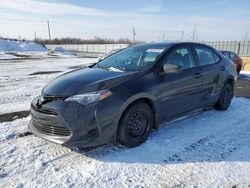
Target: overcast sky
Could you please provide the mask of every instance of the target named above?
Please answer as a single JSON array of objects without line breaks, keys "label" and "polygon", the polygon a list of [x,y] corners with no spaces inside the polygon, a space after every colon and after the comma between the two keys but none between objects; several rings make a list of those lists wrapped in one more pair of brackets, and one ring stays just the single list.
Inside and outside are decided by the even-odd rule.
[{"label": "overcast sky", "polygon": [[48,38],[47,20],[50,20],[51,32],[52,38],[61,37],[71,37],[90,38],[97,36],[117,39],[118,38],[132,38],[132,32],[133,26],[136,30],[136,39],[148,41],[157,41],[162,40],[163,34],[165,39],[178,40],[182,38],[182,31],[184,31],[184,40],[190,40],[196,23],[197,40],[243,40],[247,35],[250,40],[250,0],[185,0],[180,1],[174,0],[88,0],[52,0],[48,1],[44,0],[0,0],[0,36],[15,38],[19,36],[28,39],[34,39],[34,31],[41,38]]}]

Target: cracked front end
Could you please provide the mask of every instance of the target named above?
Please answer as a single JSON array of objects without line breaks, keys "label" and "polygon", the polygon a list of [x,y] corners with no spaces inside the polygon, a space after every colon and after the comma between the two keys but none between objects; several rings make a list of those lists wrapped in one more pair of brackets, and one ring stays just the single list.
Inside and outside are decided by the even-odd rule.
[{"label": "cracked front end", "polygon": [[45,98],[43,103],[39,105],[39,96],[32,101],[31,108],[31,114],[32,118],[29,124],[29,129],[37,136],[50,141],[67,146],[79,146],[90,147],[112,142],[112,135],[116,134],[111,131],[106,131],[108,127],[114,127],[114,118],[111,114],[109,119],[105,118],[105,124],[102,120],[102,112],[100,113],[97,112],[98,103],[88,104],[90,105],[85,106],[73,101],[65,101],[62,99],[53,99]]}]

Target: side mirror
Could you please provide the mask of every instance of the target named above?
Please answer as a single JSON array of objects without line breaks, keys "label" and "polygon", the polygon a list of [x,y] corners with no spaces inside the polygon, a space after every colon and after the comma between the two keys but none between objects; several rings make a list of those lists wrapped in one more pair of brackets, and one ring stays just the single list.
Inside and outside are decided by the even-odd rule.
[{"label": "side mirror", "polygon": [[171,64],[164,64],[163,67],[163,71],[166,73],[177,73],[181,72],[181,67],[177,65]]}]

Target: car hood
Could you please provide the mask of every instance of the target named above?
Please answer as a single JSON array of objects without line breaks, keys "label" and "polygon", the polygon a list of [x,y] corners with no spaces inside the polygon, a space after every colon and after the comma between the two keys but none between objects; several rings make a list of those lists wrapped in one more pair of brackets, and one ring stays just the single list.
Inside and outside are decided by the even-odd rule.
[{"label": "car hood", "polygon": [[96,68],[83,68],[85,69],[80,69],[66,73],[56,78],[47,84],[42,91],[43,95],[48,96],[69,96],[90,92],[101,90],[108,89],[126,81],[129,79],[133,78],[133,74],[135,76],[137,72],[117,72],[109,71],[104,69]]}]

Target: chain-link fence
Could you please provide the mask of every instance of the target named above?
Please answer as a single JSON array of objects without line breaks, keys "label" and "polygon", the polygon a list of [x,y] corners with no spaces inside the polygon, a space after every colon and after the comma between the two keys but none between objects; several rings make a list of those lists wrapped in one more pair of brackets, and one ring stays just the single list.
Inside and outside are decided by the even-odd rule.
[{"label": "chain-link fence", "polygon": [[250,41],[215,41],[213,42],[200,42],[214,47],[215,48],[219,50],[225,50],[232,51],[239,55],[240,56],[250,56]]},{"label": "chain-link fence", "polygon": [[[75,51],[87,54],[104,54],[116,49],[120,49],[128,47],[128,44],[67,44],[57,45],[51,44],[53,45],[47,45],[45,46],[49,49],[53,49],[56,47],[62,47],[66,49],[71,51]],[[207,41],[209,42],[204,41],[200,41],[198,42],[203,43],[212,46],[217,49],[220,50],[227,50],[232,51],[241,56],[250,56],[250,41]]]},{"label": "chain-link fence", "polygon": [[128,47],[128,44],[65,44],[57,45],[51,44],[53,45],[47,45],[45,46],[49,49],[54,49],[56,47],[62,47],[68,50],[72,51],[76,51],[81,53],[94,54],[104,54],[109,52],[113,50],[120,49]]}]

